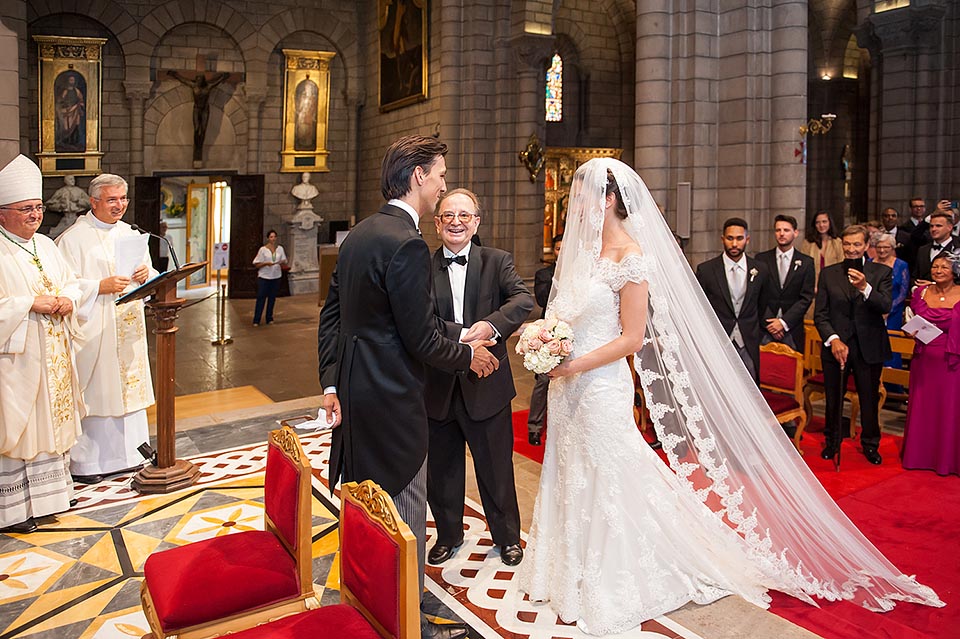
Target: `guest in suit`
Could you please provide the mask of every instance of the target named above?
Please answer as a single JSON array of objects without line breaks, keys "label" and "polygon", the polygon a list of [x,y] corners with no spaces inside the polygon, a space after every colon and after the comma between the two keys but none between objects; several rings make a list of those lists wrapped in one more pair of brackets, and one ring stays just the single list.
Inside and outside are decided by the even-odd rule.
[{"label": "guest in suit", "polygon": [[482,218],[478,196],[466,189],[455,189],[442,196],[434,220],[442,245],[432,256],[434,310],[443,334],[454,341],[497,340],[490,350],[503,364],[490,376],[480,379],[473,375],[456,375],[428,366],[425,392],[430,435],[428,461],[427,496],[437,529],[436,543],[428,554],[429,564],[440,564],[451,558],[462,543],[465,487],[465,443],[470,447],[481,500],[494,544],[499,547],[502,563],[511,566],[521,563],[523,554],[520,543],[520,519],[513,469],[513,438],[511,400],[516,394],[505,341],[529,316],[535,301],[514,268],[512,257],[504,251],[471,243]]},{"label": "guest in suit", "polygon": [[932,282],[930,272],[933,259],[944,251],[950,252],[960,250],[952,235],[953,227],[953,217],[951,212],[939,209],[929,216],[928,229],[931,241],[918,249],[914,266],[912,272],[912,278],[915,284],[923,286],[928,285]]},{"label": "guest in suit", "polygon": [[724,249],[721,255],[700,264],[697,269],[696,275],[700,285],[751,376],[759,383],[759,348],[769,301],[774,297],[771,277],[765,265],[745,255],[745,251],[749,241],[747,222],[740,218],[729,218],[724,224],[721,237]]},{"label": "guest in suit", "polygon": [[[546,414],[547,398],[550,377],[546,374],[535,374],[535,381],[530,400],[530,408],[528,418],[528,442],[534,446],[540,446],[542,442],[542,430]],[[553,253],[555,257],[555,261],[535,272],[534,292],[537,303],[541,309],[541,320],[544,316],[552,287],[552,282],[556,268],[556,259],[561,248],[563,235],[559,234],[553,238]]]},{"label": "guest in suit", "polygon": [[894,237],[896,256],[905,262],[904,257],[907,253],[910,240],[910,234],[901,227],[899,213],[894,207],[889,207],[884,209],[881,215],[881,222],[886,233]]},{"label": "guest in suit", "polygon": [[909,202],[910,218],[899,228],[910,238],[905,247],[900,257],[906,261],[912,273],[916,264],[916,257],[920,247],[931,242],[924,198],[914,196]]},{"label": "guest in suit", "polygon": [[[464,375],[468,368],[481,377],[492,373],[500,363],[485,347],[492,341],[477,341],[473,347],[442,336],[433,313],[430,252],[419,231],[420,213],[432,212],[445,188],[445,144],[433,138],[409,135],[393,143],[382,160],[381,191],[387,202],[377,213],[358,223],[341,245],[338,261],[321,314],[318,335],[318,356],[327,422],[335,426],[330,457],[330,482],[374,480],[392,496],[399,513],[417,538],[421,593],[426,538],[428,421],[423,391],[426,365]],[[465,636],[468,630],[460,625],[436,625],[423,618],[421,622],[422,637],[448,639]]]},{"label": "guest in suit", "polygon": [[801,252],[812,257],[814,261],[816,282],[815,289],[819,282],[819,277],[823,268],[840,262],[844,259],[841,243],[834,229],[830,215],[825,211],[818,211],[807,226],[805,238],[801,245]]},{"label": "guest in suit", "polygon": [[775,219],[775,233],[776,247],[756,255],[756,260],[766,266],[774,282],[774,296],[770,301],[763,343],[774,341],[780,342],[799,352],[803,352],[804,340],[804,318],[813,301],[815,293],[815,269],[813,259],[794,248],[794,242],[799,234],[796,218],[788,215],[777,215]]},{"label": "guest in suit", "polygon": [[821,453],[823,459],[835,458],[840,449],[842,404],[849,374],[853,374],[860,403],[862,428],[861,443],[864,455],[871,464],[880,464],[882,460],[878,450],[880,439],[878,416],[879,384],[883,362],[890,357],[891,350],[884,317],[892,307],[892,272],[890,267],[864,260],[867,244],[867,231],[863,226],[853,225],[844,230],[841,237],[845,259],[842,263],[827,267],[821,273],[815,308],[815,325],[823,341],[822,360],[826,400],[825,415],[825,445]]}]

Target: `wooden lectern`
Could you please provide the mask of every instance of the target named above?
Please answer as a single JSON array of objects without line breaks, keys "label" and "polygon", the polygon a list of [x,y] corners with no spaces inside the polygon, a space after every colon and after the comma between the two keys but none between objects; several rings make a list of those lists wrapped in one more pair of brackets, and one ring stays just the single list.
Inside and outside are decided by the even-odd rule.
[{"label": "wooden lectern", "polygon": [[139,493],[168,493],[192,485],[199,478],[200,470],[188,461],[176,459],[175,440],[176,433],[174,380],[175,376],[175,354],[176,320],[185,300],[177,297],[177,283],[206,266],[205,262],[189,263],[177,269],[163,273],[117,299],[116,305],[152,296],[145,304],[154,311],[156,326],[153,333],[157,336],[156,396],[157,400],[157,465],[146,465],[135,475],[132,485]]}]

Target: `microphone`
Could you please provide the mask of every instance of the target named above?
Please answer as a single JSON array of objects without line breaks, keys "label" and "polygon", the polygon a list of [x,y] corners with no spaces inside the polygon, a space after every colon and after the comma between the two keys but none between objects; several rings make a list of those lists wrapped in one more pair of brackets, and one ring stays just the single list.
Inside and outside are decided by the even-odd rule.
[{"label": "microphone", "polygon": [[131,224],[131,229],[135,231],[141,232],[164,241],[168,246],[170,254],[173,259],[176,270],[180,268],[180,265],[174,249],[170,241],[166,237],[153,233],[134,224]]}]

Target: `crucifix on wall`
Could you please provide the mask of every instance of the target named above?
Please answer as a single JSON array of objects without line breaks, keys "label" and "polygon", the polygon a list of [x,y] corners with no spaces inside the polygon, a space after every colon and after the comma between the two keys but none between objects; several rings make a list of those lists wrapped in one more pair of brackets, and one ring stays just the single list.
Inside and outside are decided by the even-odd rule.
[{"label": "crucifix on wall", "polygon": [[243,81],[243,73],[216,72],[207,70],[206,56],[199,54],[196,59],[196,68],[192,70],[164,70],[163,75],[177,80],[191,89],[194,101],[193,118],[194,133],[193,156],[194,167],[199,167],[202,162],[203,147],[209,118],[209,107],[210,95],[215,87],[225,82],[238,83]]}]

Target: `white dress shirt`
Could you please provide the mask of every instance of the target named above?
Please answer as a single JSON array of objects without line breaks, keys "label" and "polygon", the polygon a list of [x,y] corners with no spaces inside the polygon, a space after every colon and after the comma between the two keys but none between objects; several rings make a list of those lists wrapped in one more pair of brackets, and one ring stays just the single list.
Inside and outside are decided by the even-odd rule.
[{"label": "white dress shirt", "polygon": [[[464,256],[467,260],[467,264],[450,263],[447,268],[453,302],[454,321],[459,324],[464,324],[463,315],[466,276],[470,258],[472,242],[468,242],[466,246],[458,253],[454,253],[444,245],[443,252],[444,258],[452,258],[458,256]],[[500,334],[496,327],[487,321],[493,331],[493,340],[499,340]],[[464,326],[461,331],[460,337],[461,341],[470,327]]]},{"label": "white dress shirt", "polygon": [[410,215],[414,223],[418,233],[420,233],[419,225],[420,217],[418,212],[409,204],[399,199],[391,199],[386,203],[389,205],[395,206],[404,210]]},{"label": "white dress shirt", "polygon": [[[794,253],[794,247],[791,245],[787,251],[783,251],[778,248],[776,253],[777,257],[777,266],[781,289],[782,289],[788,276],[793,261]],[[779,308],[777,315],[784,330],[789,332],[790,328],[782,318],[782,308]]]}]

